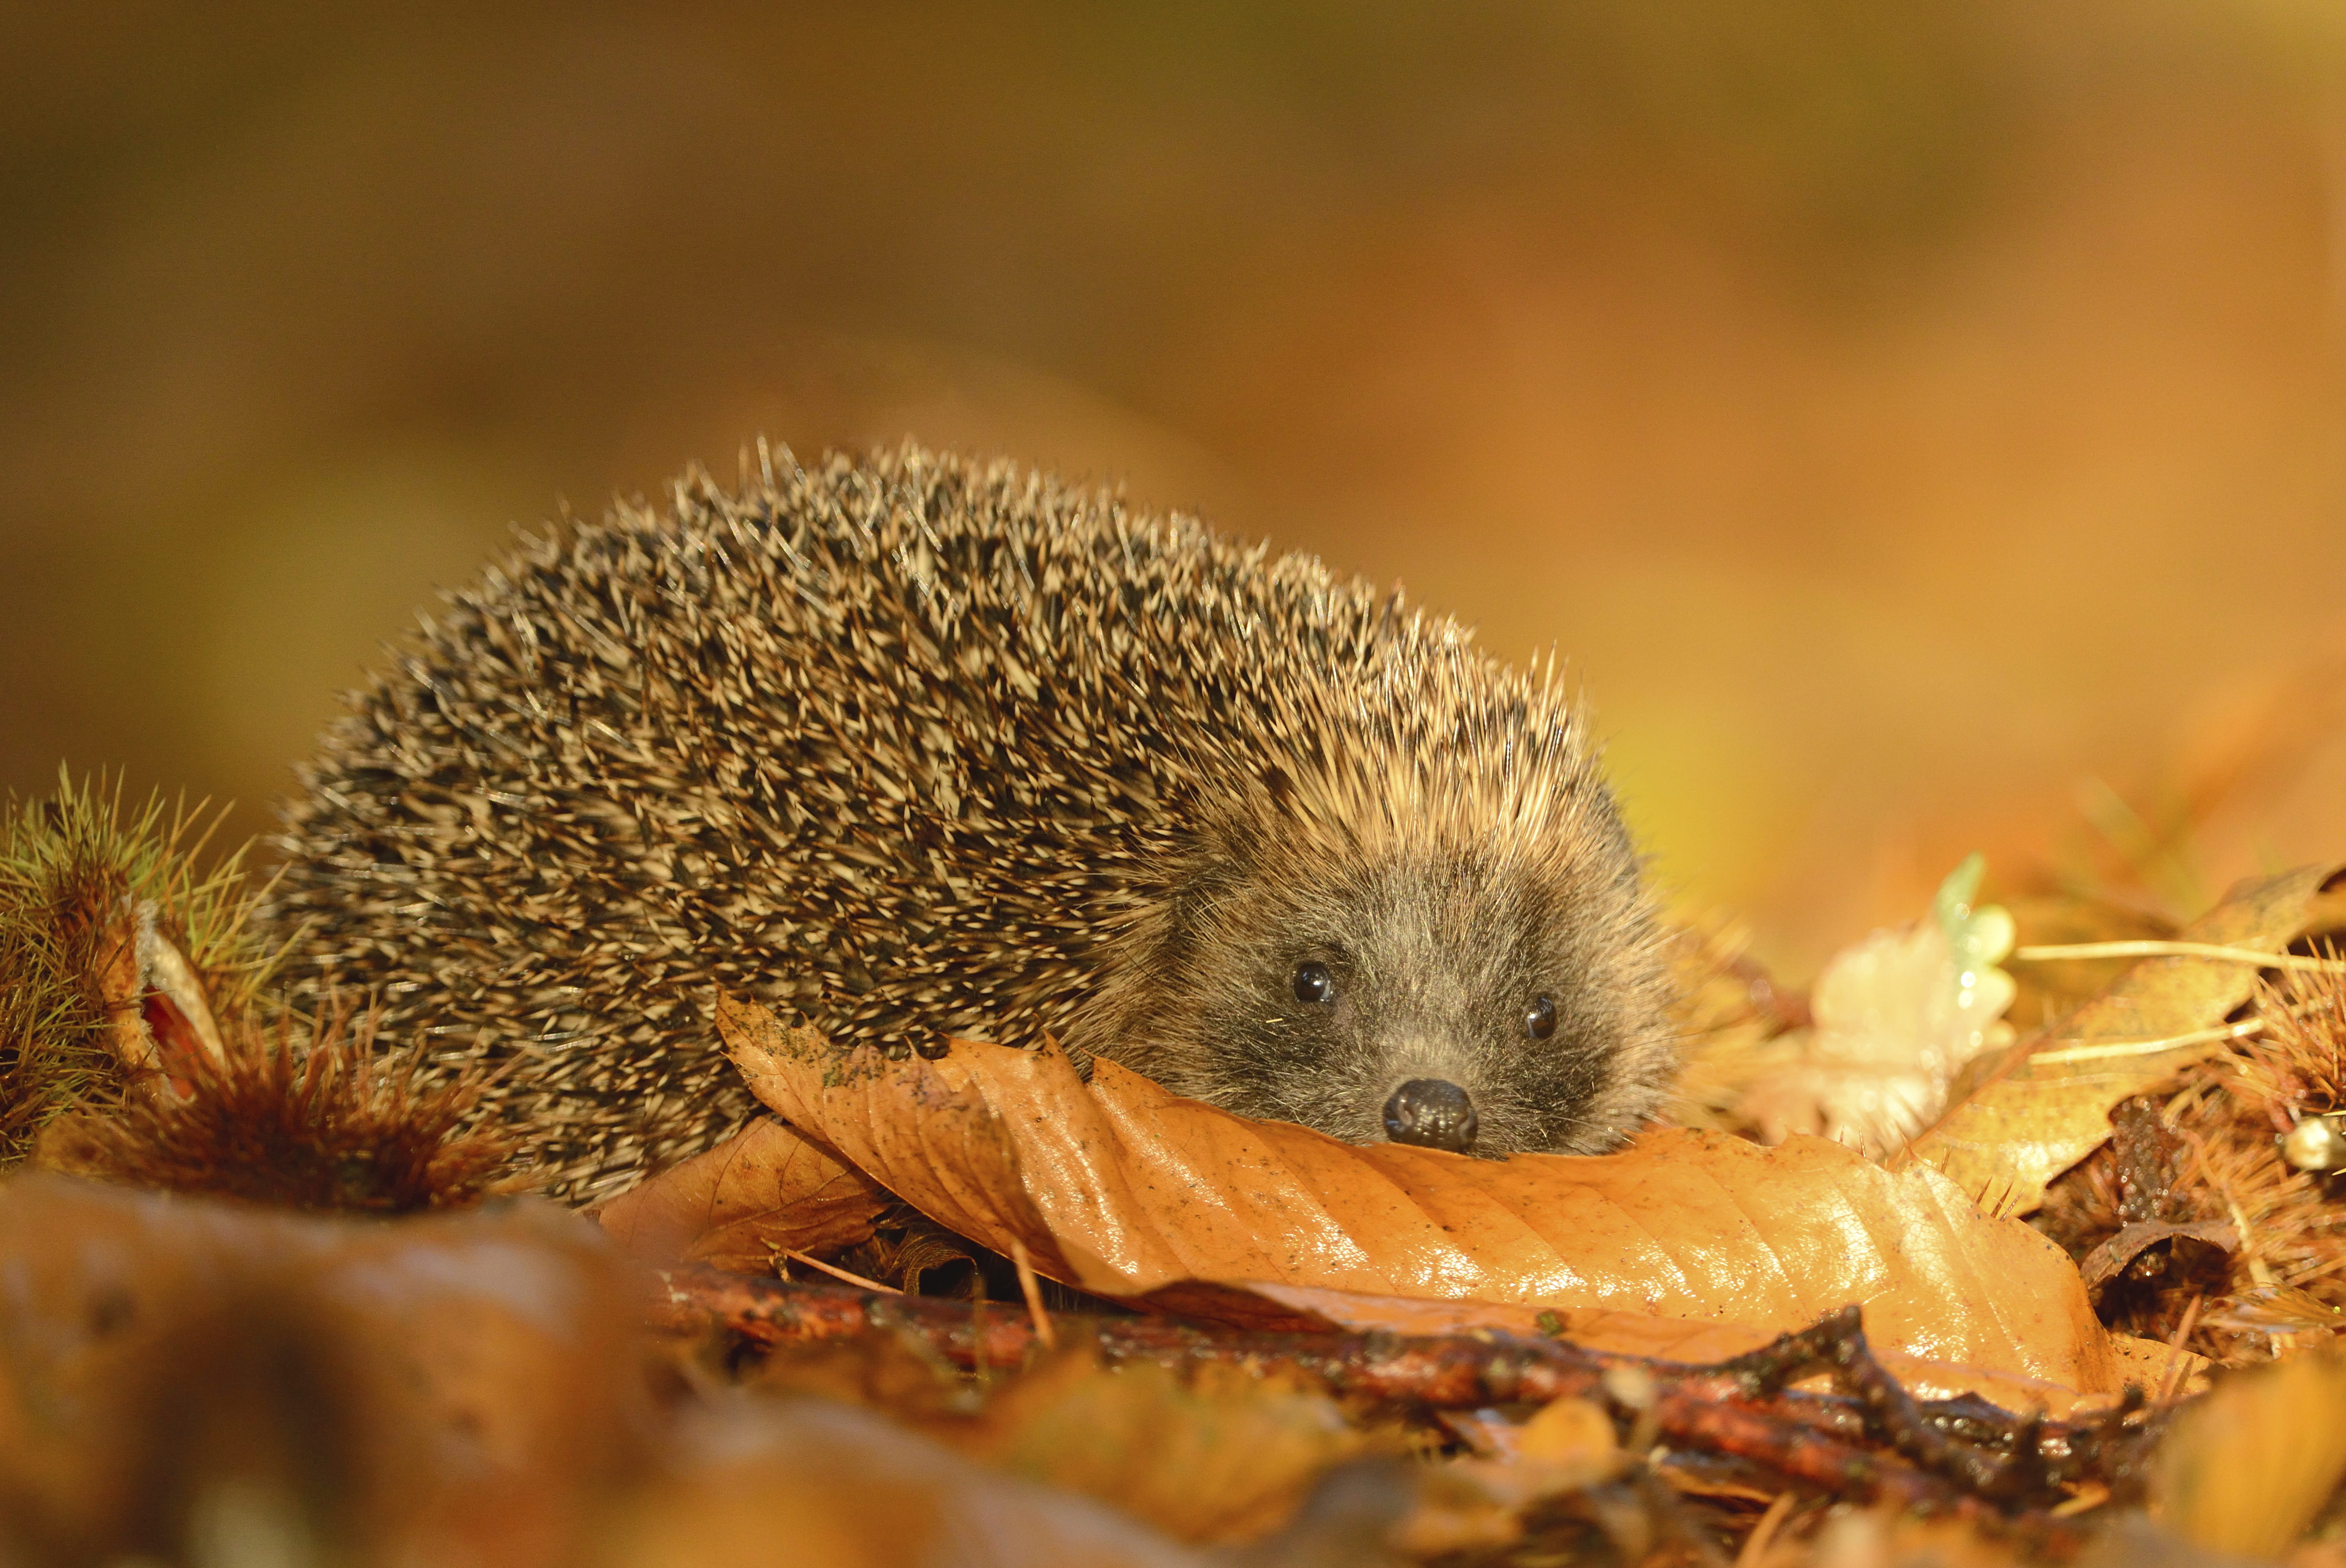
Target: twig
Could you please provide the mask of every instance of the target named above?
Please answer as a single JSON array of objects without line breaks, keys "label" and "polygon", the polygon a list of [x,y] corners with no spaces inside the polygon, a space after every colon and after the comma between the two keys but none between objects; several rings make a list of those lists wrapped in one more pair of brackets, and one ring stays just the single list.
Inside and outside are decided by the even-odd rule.
[{"label": "twig", "polygon": [[[2096,1479],[2124,1492],[2142,1429],[2126,1423],[2140,1409],[2138,1397],[2097,1423],[2056,1423],[2012,1415],[1975,1400],[1925,1410],[1882,1369],[1867,1349],[1854,1307],[1742,1358],[1702,1367],[1596,1351],[1566,1342],[1498,1335],[1399,1336],[1388,1333],[1286,1333],[1203,1328],[1157,1316],[1059,1315],[1059,1327],[1082,1330],[1107,1361],[1139,1360],[1178,1366],[1217,1362],[1318,1383],[1333,1394],[1430,1411],[1542,1403],[1570,1396],[1595,1400],[1625,1424],[1644,1418],[1671,1450],[1714,1452],[1761,1465],[1798,1486],[1829,1495],[1986,1518],[2025,1516],[2055,1529],[2042,1511],[2064,1485]],[[987,1315],[975,1304],[736,1276],[696,1265],[664,1274],[665,1300],[655,1319],[674,1330],[724,1329],[765,1347],[818,1342],[891,1329],[917,1334],[955,1366],[1017,1366],[1041,1340],[1031,1320]],[[1823,1365],[1851,1390],[1848,1397],[1789,1390],[1782,1385]],[[1633,1381],[1641,1389],[1637,1410],[1613,1392]],[[1956,1441],[1933,1423],[1959,1426],[1973,1441]]]},{"label": "twig", "polygon": [[2157,1039],[2066,1047],[2055,1050],[2033,1052],[2025,1059],[2029,1066],[2152,1054],[2191,1045],[2244,1038],[2263,1031],[2268,1022],[2261,1017]]},{"label": "twig", "polygon": [[1862,1309],[1853,1304],[1827,1316],[1810,1328],[1782,1337],[1768,1346],[1720,1363],[1719,1369],[1733,1378],[1753,1397],[1776,1393],[1790,1382],[1816,1369],[1831,1369],[1841,1388],[1860,1403],[1872,1428],[1920,1467],[1947,1477],[1980,1495],[1997,1496],[2010,1490],[2006,1470],[2023,1460],[2018,1452],[2003,1463],[1930,1426],[1912,1395],[1873,1359],[1862,1329]]}]

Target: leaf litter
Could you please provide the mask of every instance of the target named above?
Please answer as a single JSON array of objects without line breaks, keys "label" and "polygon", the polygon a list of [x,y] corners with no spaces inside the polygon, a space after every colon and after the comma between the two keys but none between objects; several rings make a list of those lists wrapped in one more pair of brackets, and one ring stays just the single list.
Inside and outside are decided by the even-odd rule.
[{"label": "leaf litter", "polygon": [[[2231,1014],[2255,996],[2257,964],[2196,954],[2140,959],[2105,991],[2055,1025],[2003,1051],[1903,1152],[1902,1158],[1941,1169],[1984,1207],[2006,1214],[2026,1213],[2042,1204],[2047,1184],[2107,1138],[2110,1109],[2256,1031],[2258,1021],[2231,1022]],[[2307,932],[2318,897],[2332,881],[2335,868],[2315,867],[2245,882],[2179,935],[2191,944],[2276,955]]]},{"label": "leaf litter", "polygon": [[[462,1207],[504,1187],[438,1102],[351,1071],[331,1030],[261,1050],[242,971],[214,993],[230,1055],[166,1095],[51,1101],[47,1161],[136,1186],[239,1193],[244,1207],[172,1204],[36,1177],[1,1186],[0,1557],[150,1554],[215,1562],[229,1548],[308,1543],[320,1557],[498,1562],[1198,1562],[1197,1542],[1261,1563],[1660,1561],[1837,1562],[2280,1551],[2321,1524],[2337,1481],[2333,1343],[2346,1301],[2346,1230],[2328,1168],[2291,1164],[2280,1139],[2345,1109],[2346,985],[2303,940],[2338,916],[2324,872],[2266,880],[2182,927],[2089,897],[2015,898],[2017,997],[1994,979],[2010,936],[1964,867],[1923,921],[1857,944],[1807,998],[1774,984],[1717,924],[1682,944],[1692,1062],[1678,1130],[1599,1160],[1469,1161],[1423,1150],[1355,1150],[1185,1105],[1110,1066],[1084,1085],[1062,1056],[964,1044],[921,1068],[768,1034],[770,1077],[798,1076],[788,1115],[604,1207],[605,1233],[668,1280],[647,1343],[638,1277],[553,1211],[528,1205],[384,1224],[284,1216],[283,1205],[364,1210],[365,1192],[219,1180],[239,1119],[289,1127],[312,1113],[414,1122],[417,1157],[462,1163],[430,1202]],[[1854,1095],[1813,1094],[1806,1125],[1841,1136],[1756,1146],[1770,1089],[1825,1063]],[[2206,1365],[2274,1362],[2264,1381],[2226,1377],[2164,1443],[2162,1408],[2111,1400],[2120,1383],[2171,1395]],[[209,890],[165,858],[150,869],[158,927],[199,929]],[[960,1303],[821,1282],[832,1269],[967,1294]],[[1956,1180],[2004,1213],[2036,1207],[2033,1230],[1973,1208]],[[925,1124],[891,1126],[882,1098],[922,1099]],[[1021,1303],[1015,1254],[1056,1278]],[[1868,1465],[1889,1509],[1850,1512]]]}]

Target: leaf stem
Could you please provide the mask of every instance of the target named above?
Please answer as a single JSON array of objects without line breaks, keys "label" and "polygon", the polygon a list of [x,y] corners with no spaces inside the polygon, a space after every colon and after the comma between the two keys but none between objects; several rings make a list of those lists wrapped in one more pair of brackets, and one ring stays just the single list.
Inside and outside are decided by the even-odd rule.
[{"label": "leaf stem", "polygon": [[2031,1053],[2025,1060],[2025,1065],[2035,1065],[2152,1054],[2193,1044],[2241,1038],[2259,1032],[2267,1025],[2263,1018],[2253,1018],[2233,1023],[2159,1039],[2067,1047],[2057,1050]]},{"label": "leaf stem", "polygon": [[2176,941],[2135,940],[2069,944],[2037,944],[2015,948],[2010,958],[2023,962],[2137,957],[2196,957],[2254,963],[2257,967],[2310,972],[2346,973],[2346,960],[2319,958],[2209,943]]}]

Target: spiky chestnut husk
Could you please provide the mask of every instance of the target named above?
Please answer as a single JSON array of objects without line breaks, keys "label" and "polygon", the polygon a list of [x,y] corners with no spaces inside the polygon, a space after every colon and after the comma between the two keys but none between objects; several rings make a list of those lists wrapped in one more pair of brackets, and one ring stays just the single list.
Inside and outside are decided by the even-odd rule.
[{"label": "spiky chestnut husk", "polygon": [[61,770],[56,789],[40,799],[8,801],[0,821],[0,1170],[23,1160],[49,1120],[77,1105],[111,1105],[129,1090],[158,1046],[154,1025],[164,1022],[148,972],[158,940],[186,965],[185,982],[207,999],[206,1012],[232,1019],[250,1007],[276,957],[251,930],[255,899],[244,883],[241,849],[206,871],[199,869],[209,835],[199,808],[167,809],[159,796],[127,810],[117,781],[77,780]]},{"label": "spiky chestnut husk", "polygon": [[[1485,1149],[1608,1147],[1653,1107],[1670,1065],[1658,923],[1579,715],[1555,675],[1515,672],[1474,649],[1467,632],[1298,555],[1238,546],[1188,517],[1134,514],[1115,494],[910,447],[808,469],[763,451],[737,494],[688,474],[661,516],[638,505],[527,542],[428,618],[330,734],[289,809],[271,925],[306,932],[297,996],[371,991],[393,1037],[429,1033],[445,1064],[521,1055],[488,1104],[527,1138],[549,1191],[594,1202],[731,1134],[757,1110],[716,1043],[709,1009],[717,988],[754,994],[841,1041],[926,1049],[951,1034],[1112,1056],[1181,1092],[1365,1141],[1401,1077],[1445,1077],[1473,1093]],[[1290,983],[1300,962],[1324,962],[1341,983],[1318,1005]],[[1524,1023],[1540,995],[1560,1022],[1539,1038]]]},{"label": "spiky chestnut husk", "polygon": [[250,1019],[224,1033],[220,1055],[197,1052],[187,1060],[183,1092],[130,1095],[107,1110],[65,1116],[48,1125],[37,1146],[37,1164],[74,1175],[160,1190],[228,1197],[260,1205],[320,1211],[394,1214],[470,1205],[488,1195],[514,1151],[497,1126],[465,1128],[483,1087],[480,1073],[424,1087],[416,1083],[414,1053],[380,1050],[372,1021],[334,1016],[296,1033],[295,1020],[282,1016],[270,1028]]}]

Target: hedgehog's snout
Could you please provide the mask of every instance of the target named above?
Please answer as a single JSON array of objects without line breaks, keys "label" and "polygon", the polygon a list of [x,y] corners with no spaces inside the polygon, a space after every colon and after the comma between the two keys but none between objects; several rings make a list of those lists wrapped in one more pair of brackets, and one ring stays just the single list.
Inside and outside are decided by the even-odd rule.
[{"label": "hedgehog's snout", "polygon": [[1392,1094],[1383,1109],[1383,1123],[1390,1141],[1464,1153],[1471,1151],[1477,1131],[1477,1116],[1469,1093],[1455,1084],[1441,1079],[1417,1078],[1406,1082]]}]

